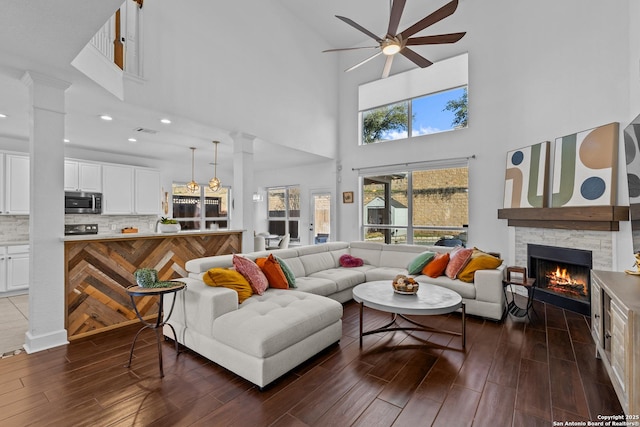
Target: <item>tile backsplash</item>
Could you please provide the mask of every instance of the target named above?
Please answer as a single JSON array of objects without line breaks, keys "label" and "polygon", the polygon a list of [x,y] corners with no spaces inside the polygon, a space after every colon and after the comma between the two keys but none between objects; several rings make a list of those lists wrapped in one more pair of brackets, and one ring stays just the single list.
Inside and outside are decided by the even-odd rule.
[{"label": "tile backsplash", "polygon": [[[156,215],[73,215],[69,214],[65,216],[65,224],[98,224],[99,234],[109,234],[120,233],[122,228],[131,227],[138,228],[139,232],[154,232],[158,218]],[[29,240],[29,215],[0,215],[0,242],[23,242]],[[62,238],[64,231],[61,228],[60,233]]]}]

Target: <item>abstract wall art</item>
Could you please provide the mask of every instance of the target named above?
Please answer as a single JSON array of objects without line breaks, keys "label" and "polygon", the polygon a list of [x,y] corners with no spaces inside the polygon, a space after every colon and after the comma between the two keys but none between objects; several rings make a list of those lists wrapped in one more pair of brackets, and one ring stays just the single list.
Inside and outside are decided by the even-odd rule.
[{"label": "abstract wall art", "polygon": [[534,145],[512,151],[507,153],[507,158],[505,179],[504,202],[504,208],[547,207],[547,178],[548,174],[549,142],[545,141]]},{"label": "abstract wall art", "polygon": [[619,123],[611,123],[599,127],[558,138],[555,143],[551,203],[551,207],[574,206],[593,206],[614,205],[616,196],[617,158],[618,147]]},{"label": "abstract wall art", "polygon": [[[630,204],[636,204],[640,203],[640,123],[633,122],[625,128],[624,133],[625,155],[626,159],[627,175],[629,194],[629,200]],[[639,218],[632,218],[633,221]]]}]

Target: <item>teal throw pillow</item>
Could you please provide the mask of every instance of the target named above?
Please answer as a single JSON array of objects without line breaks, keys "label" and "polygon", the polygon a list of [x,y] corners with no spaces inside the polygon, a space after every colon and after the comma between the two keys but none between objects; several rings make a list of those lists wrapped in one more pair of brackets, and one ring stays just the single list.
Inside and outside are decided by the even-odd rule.
[{"label": "teal throw pillow", "polygon": [[289,288],[295,288],[297,287],[295,283],[295,276],[291,269],[290,268],[283,259],[279,258],[280,257],[275,256],[276,261],[277,261],[281,268],[287,280]]},{"label": "teal throw pillow", "polygon": [[412,275],[416,275],[420,274],[425,266],[435,257],[435,252],[426,251],[421,253],[412,260],[407,267],[408,274]]}]

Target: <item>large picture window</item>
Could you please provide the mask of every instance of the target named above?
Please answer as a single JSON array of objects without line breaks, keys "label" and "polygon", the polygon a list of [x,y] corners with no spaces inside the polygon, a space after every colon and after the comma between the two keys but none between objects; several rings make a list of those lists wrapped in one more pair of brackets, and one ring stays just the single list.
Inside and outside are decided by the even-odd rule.
[{"label": "large picture window", "polygon": [[362,116],[361,136],[363,144],[368,144],[448,131],[467,127],[467,87],[465,86],[427,95],[366,110],[361,112]]},{"label": "large picture window", "polygon": [[287,187],[276,187],[267,189],[268,199],[268,223],[269,233],[273,235],[283,236],[288,233],[292,239],[299,239],[300,201],[300,190],[298,186],[289,186]]},{"label": "large picture window", "polygon": [[180,224],[182,230],[200,230],[222,228],[228,228],[229,222],[229,197],[230,189],[227,187],[222,187],[216,192],[211,191],[209,187],[204,185],[200,187],[200,191],[195,194],[188,191],[185,184],[179,184],[173,183],[172,188],[173,216]]},{"label": "large picture window", "polygon": [[466,244],[468,217],[468,167],[451,167],[447,168],[424,169],[371,175],[362,175],[361,179],[363,226],[363,236],[364,240],[398,244],[445,245]]}]

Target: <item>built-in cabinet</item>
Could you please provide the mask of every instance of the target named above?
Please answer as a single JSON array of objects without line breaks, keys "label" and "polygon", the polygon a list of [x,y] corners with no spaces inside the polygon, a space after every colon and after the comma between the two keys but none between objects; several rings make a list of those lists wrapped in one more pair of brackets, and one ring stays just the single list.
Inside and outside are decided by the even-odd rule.
[{"label": "built-in cabinet", "polygon": [[124,214],[155,215],[160,214],[160,172],[154,169],[143,168],[120,165],[103,165],[103,214],[120,215]]},{"label": "built-in cabinet", "polygon": [[65,160],[64,165],[64,191],[71,191],[94,192],[102,192],[102,165],[98,163],[94,163],[71,160]]},{"label": "built-in cabinet", "polygon": [[28,289],[29,285],[29,245],[12,245],[10,246],[0,246],[0,291],[6,293]]},{"label": "built-in cabinet", "polygon": [[592,271],[591,291],[592,335],[596,343],[596,356],[601,358],[620,402],[627,415],[640,413],[640,277],[619,272],[601,271]]},{"label": "built-in cabinet", "polygon": [[13,154],[3,154],[4,174],[4,187],[2,214],[19,215],[28,215],[30,203],[29,201],[30,189],[30,164],[28,156]]}]

